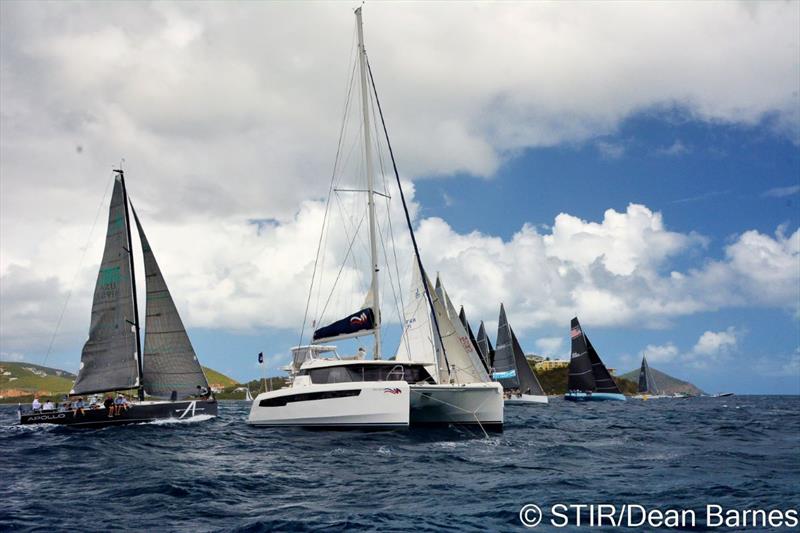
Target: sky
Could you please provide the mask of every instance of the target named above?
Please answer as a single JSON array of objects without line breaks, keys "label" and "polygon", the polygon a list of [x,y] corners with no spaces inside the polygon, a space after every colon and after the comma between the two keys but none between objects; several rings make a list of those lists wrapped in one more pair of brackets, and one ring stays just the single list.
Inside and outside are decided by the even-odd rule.
[{"label": "sky", "polygon": [[[561,359],[569,357],[569,319],[576,314],[606,363],[622,372],[637,368],[644,352],[653,367],[691,381],[707,392],[800,394],[800,12],[800,2],[366,3],[364,10],[366,44],[426,270],[440,275],[455,306],[464,305],[474,330],[483,319],[493,339],[501,301],[525,351]],[[363,249],[363,234],[349,257],[347,230],[357,228],[359,195],[336,195],[329,218],[324,216],[332,174],[337,185],[360,184],[364,173],[352,140],[358,138],[358,122],[350,119],[340,167],[333,170],[353,59],[354,16],[348,3],[170,2],[1,2],[0,7],[0,358],[76,370],[87,333],[113,169],[124,160],[129,191],[202,363],[242,380],[277,374],[301,338],[307,301],[318,323],[348,315],[363,301],[368,276],[354,259]],[[386,261],[384,354],[395,350],[401,313],[391,298],[407,286],[411,250],[396,189],[387,184],[392,199],[379,221],[384,232],[391,212],[397,261]],[[323,314],[326,292],[342,266],[340,290]],[[313,271],[322,227],[330,227],[319,266]],[[256,365],[258,351],[266,354],[266,369]]]}]

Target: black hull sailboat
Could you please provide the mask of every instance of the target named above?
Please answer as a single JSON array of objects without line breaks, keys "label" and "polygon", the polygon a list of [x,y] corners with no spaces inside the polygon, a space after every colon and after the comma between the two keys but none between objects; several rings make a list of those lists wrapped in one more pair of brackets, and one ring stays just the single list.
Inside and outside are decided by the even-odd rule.
[{"label": "black hull sailboat", "polygon": [[588,401],[625,401],[626,397],[621,392],[586,335],[583,331],[576,316],[571,322],[571,332],[572,352],[569,366],[568,387],[564,400],[581,402]]},{"label": "black hull sailboat", "polygon": [[[115,170],[115,181],[110,204],[105,247],[94,292],[89,337],[82,350],[80,367],[66,407],[60,409],[19,411],[20,424],[53,424],[81,427],[96,427],[146,422],[163,419],[184,419],[200,414],[216,416],[217,404],[139,220],[128,199],[123,170]],[[144,348],[142,352],[135,274],[130,211],[132,211],[142,246],[146,285],[146,309]],[[123,406],[113,405],[113,400],[123,401],[119,392],[135,390],[138,401],[125,401]],[[110,408],[88,400],[89,395],[110,397],[105,402]]]},{"label": "black hull sailboat", "polygon": [[130,403],[127,408],[118,413],[111,416],[105,408],[85,409],[81,412],[75,410],[59,411],[47,411],[20,413],[20,424],[53,424],[86,428],[95,428],[109,426],[151,422],[158,420],[171,419],[182,420],[201,415],[217,416],[217,402],[214,398],[204,400],[168,401],[150,401]]}]

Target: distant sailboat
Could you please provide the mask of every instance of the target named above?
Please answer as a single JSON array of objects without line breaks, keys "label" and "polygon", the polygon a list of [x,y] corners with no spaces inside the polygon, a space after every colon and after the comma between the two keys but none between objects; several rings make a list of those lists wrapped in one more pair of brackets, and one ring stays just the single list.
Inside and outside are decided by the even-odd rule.
[{"label": "distant sailboat", "polygon": [[[138,217],[129,202],[122,170],[115,170],[116,176],[110,204],[105,246],[93,297],[89,337],[82,350],[80,368],[70,395],[79,396],[137,389],[138,401],[130,403],[126,409],[89,408],[88,401],[84,410],[20,412],[20,424],[46,423],[84,427],[95,427],[145,422],[158,419],[191,417],[196,414],[217,415],[217,403],[210,391],[208,383]],[[146,296],[144,350],[142,355],[129,205],[139,233],[144,261]]]},{"label": "distant sailboat", "polygon": [[481,358],[483,359],[485,366],[490,370],[494,364],[495,351],[488,337],[483,321],[481,320],[476,340]]},{"label": "distant sailboat", "polygon": [[253,401],[253,397],[249,389],[249,387],[246,387],[245,390],[245,400],[251,402]]},{"label": "distant sailboat", "polygon": [[627,400],[619,389],[580,325],[577,317],[572,319],[570,333],[572,344],[572,352],[569,366],[568,389],[564,400],[573,401],[580,401]]},{"label": "distant sailboat", "polygon": [[466,317],[465,311],[463,306],[461,306],[459,314],[459,318],[468,335],[471,344],[476,352],[479,356],[481,361],[483,363],[485,371],[489,372],[491,368],[487,361],[483,356],[475,336],[470,326]]},{"label": "distant sailboat", "polygon": [[655,379],[646,359],[646,356],[643,355],[638,382],[638,394],[633,398],[646,399],[651,399],[666,398],[667,396],[661,394],[657,386]]},{"label": "distant sailboat", "polygon": [[508,322],[504,307],[501,303],[496,349],[495,349],[493,378],[502,384],[505,392],[505,404],[511,404],[548,403],[548,398],[528,363],[526,358],[513,330]]}]

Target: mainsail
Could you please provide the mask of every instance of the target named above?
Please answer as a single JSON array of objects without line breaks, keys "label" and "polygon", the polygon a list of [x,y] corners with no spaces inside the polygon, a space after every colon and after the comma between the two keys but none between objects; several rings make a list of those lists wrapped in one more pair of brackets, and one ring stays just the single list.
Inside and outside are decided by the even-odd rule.
[{"label": "mainsail", "polygon": [[659,393],[656,383],[646,359],[646,356],[643,355],[643,357],[638,382],[638,392],[656,395]]},{"label": "mainsail", "polygon": [[476,340],[480,354],[484,362],[485,367],[491,372],[493,367],[495,351],[488,337],[483,321],[481,321],[478,333]]},{"label": "mainsail", "polygon": [[493,371],[493,378],[501,383],[504,389],[515,389],[520,387],[512,343],[511,332],[508,326],[506,315],[503,304],[501,304],[497,338],[496,343]]},{"label": "mainsail", "polygon": [[136,321],[133,302],[133,289],[128,237],[129,233],[125,209],[126,196],[121,178],[116,177],[111,199],[105,247],[94,292],[89,337],[82,350],[80,369],[70,394],[82,394],[134,388],[139,385],[136,348],[137,340],[135,325]]},{"label": "mainsail", "polygon": [[146,308],[143,369],[144,371],[143,382],[146,393],[156,397],[171,397],[174,391],[181,400],[197,393],[197,386],[208,388],[208,383],[151,248],[134,209],[134,216],[143,249],[146,284]]},{"label": "mainsail", "polygon": [[[521,394],[544,396],[544,392],[536,376],[532,370],[517,338],[507,319],[503,304],[501,305],[497,340],[498,344],[495,353],[495,365],[499,358],[504,365],[509,366],[508,361],[511,361],[510,368],[506,371],[510,378],[498,378],[505,388],[518,388]],[[496,375],[500,376],[504,375],[496,367]],[[506,386],[507,382],[511,386]]]},{"label": "mainsail", "polygon": [[571,329],[570,334],[572,342],[572,353],[569,367],[568,390],[572,391],[621,393],[613,379],[586,335],[582,329],[576,316],[571,322]]}]

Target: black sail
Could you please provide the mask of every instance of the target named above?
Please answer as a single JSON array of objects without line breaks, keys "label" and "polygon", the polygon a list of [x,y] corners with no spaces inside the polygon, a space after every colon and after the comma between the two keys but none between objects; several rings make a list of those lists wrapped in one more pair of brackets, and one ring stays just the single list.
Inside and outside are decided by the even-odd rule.
[{"label": "black sail", "polygon": [[535,374],[532,370],[513,330],[509,325],[508,327],[511,337],[517,373],[517,377],[519,382],[520,393],[524,394],[541,396],[545,395],[543,390]]},{"label": "black sail", "polygon": [[596,390],[595,380],[587,344],[587,339],[582,330],[577,317],[571,320],[571,328],[570,332],[571,340],[571,357],[569,366],[568,387],[568,391],[582,391],[587,392]]},{"label": "black sail", "polygon": [[481,321],[478,333],[476,340],[481,356],[490,370],[493,368],[495,351],[487,335],[483,321]]},{"label": "black sail", "polygon": [[133,325],[136,320],[134,314],[132,280],[130,266],[128,235],[125,212],[125,196],[121,180],[116,178],[110,204],[105,247],[95,288],[92,307],[89,337],[82,350],[80,368],[71,393],[77,394],[130,389],[138,386],[138,364],[136,350],[136,335]]},{"label": "black sail", "polygon": [[180,400],[196,394],[198,386],[208,387],[208,383],[156,260],[135,211],[133,211],[143,250],[146,282],[146,308],[144,350],[144,387],[147,394],[157,397],[170,397],[174,390]]},{"label": "black sail", "polygon": [[621,394],[621,392],[593,346],[587,336],[586,340],[588,347],[588,351],[589,357],[592,363],[592,370],[594,377],[596,388],[596,392],[604,392]]},{"label": "black sail", "polygon": [[645,356],[643,356],[639,377],[638,382],[638,393],[658,394],[658,389],[651,371]]},{"label": "black sail", "polygon": [[465,307],[461,306],[459,314],[459,318],[462,324],[466,330],[469,336],[470,342],[473,347],[475,351],[479,356],[482,363],[488,374],[491,369],[489,365],[487,360],[483,357],[481,349],[471,328],[469,324],[465,314],[464,308]]},{"label": "black sail", "polygon": [[498,329],[493,367],[494,371],[493,376],[497,381],[501,383],[504,389],[512,389],[519,388],[520,384],[514,352],[513,341],[511,331],[507,321],[506,315],[503,304],[501,304]]}]

